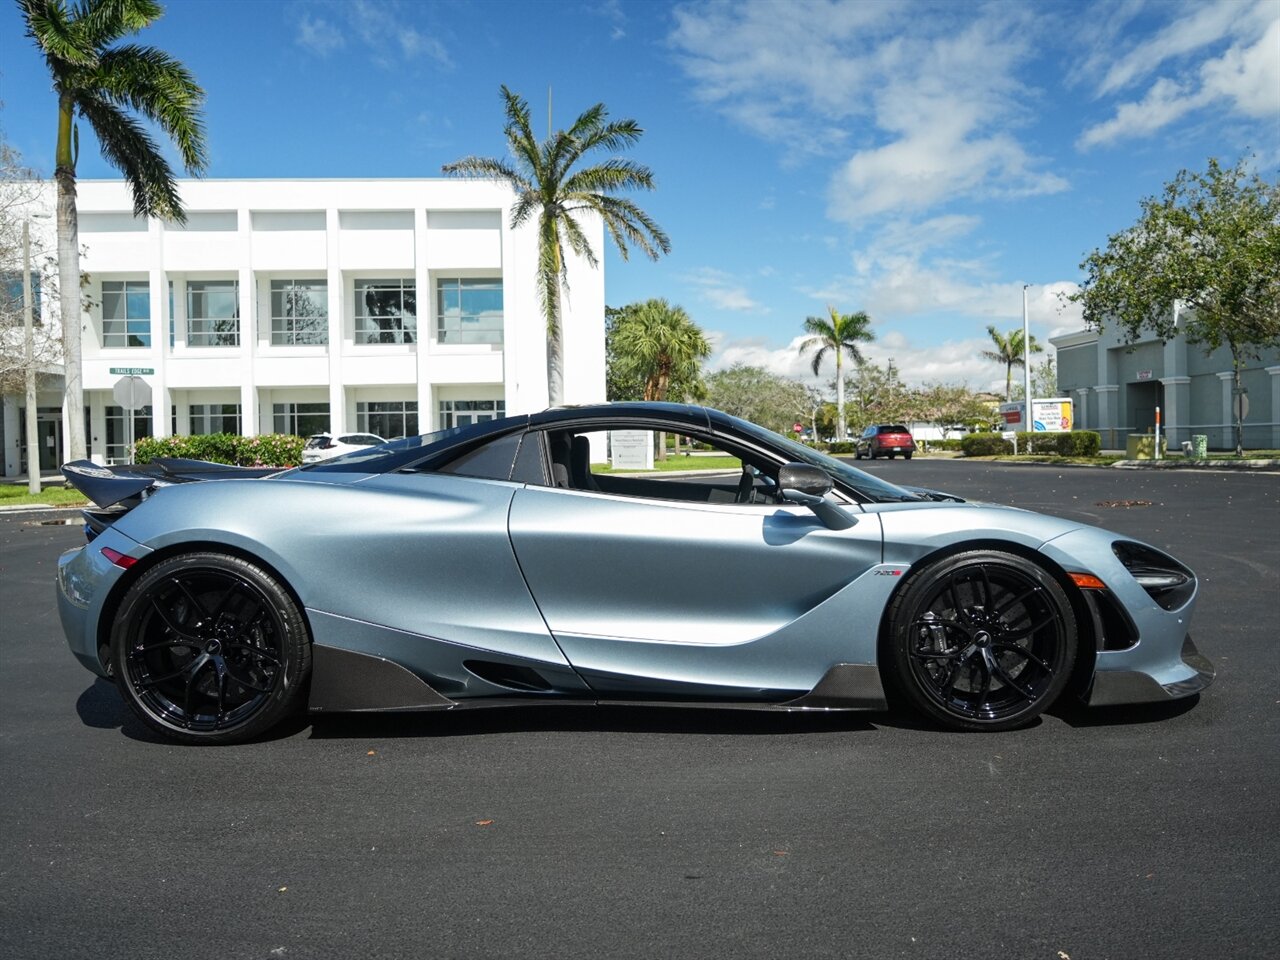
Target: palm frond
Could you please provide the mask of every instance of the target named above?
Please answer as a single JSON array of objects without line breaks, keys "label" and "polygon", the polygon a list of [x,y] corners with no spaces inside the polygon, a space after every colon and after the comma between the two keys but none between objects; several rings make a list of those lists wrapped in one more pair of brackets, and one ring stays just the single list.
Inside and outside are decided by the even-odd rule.
[{"label": "palm frond", "polygon": [[[671,248],[669,237],[637,204],[625,198],[588,194],[573,198],[583,207],[593,210],[600,215],[624,260],[629,258],[628,241],[652,259],[657,260],[660,254],[669,253]],[[568,209],[579,209],[575,206]]]},{"label": "palm frond", "polygon": [[81,82],[90,89],[94,89],[120,106],[127,106],[158,124],[175,144],[188,171],[200,174],[207,166],[207,150],[202,115],[205,93],[188,69],[165,52],[152,47],[129,44],[117,47],[103,53],[97,66],[83,75]]},{"label": "palm frond", "polygon": [[128,34],[134,33],[148,26],[160,18],[164,11],[162,5],[154,0],[78,0],[73,9],[73,16],[78,28],[82,30],[85,39],[99,49]]},{"label": "palm frond", "polygon": [[583,232],[579,223],[572,214],[566,213],[560,220],[560,225],[569,246],[575,254],[583,258],[593,268],[598,267],[598,259],[589,241]]},{"label": "palm frond", "polygon": [[609,193],[632,189],[652,190],[655,186],[652,172],[646,166],[622,159],[614,158],[600,164],[578,170],[562,183],[562,192],[567,195],[582,193]]},{"label": "palm frond", "polygon": [[17,0],[24,21],[26,34],[41,50],[57,87],[71,67],[92,67],[98,60],[97,50],[69,18],[63,4],[46,0]]},{"label": "palm frond", "polygon": [[88,93],[81,93],[76,99],[77,108],[93,127],[98,137],[104,158],[123,173],[133,192],[135,216],[149,216],[186,222],[174,173],[154,141],[138,121],[107,99]]}]

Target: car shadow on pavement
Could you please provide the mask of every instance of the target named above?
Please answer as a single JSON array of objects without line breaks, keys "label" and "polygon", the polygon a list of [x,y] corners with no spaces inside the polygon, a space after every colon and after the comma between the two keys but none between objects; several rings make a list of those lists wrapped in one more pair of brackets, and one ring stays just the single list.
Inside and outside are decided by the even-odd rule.
[{"label": "car shadow on pavement", "polygon": [[1199,704],[1200,694],[1165,702],[1095,707],[1090,707],[1077,703],[1062,702],[1051,707],[1049,712],[1074,728],[1133,725],[1163,722],[1188,713]]},{"label": "car shadow on pavement", "polygon": [[579,705],[522,706],[442,712],[311,715],[312,737],[318,739],[371,738],[461,737],[508,733],[569,731],[574,732],[637,733],[750,736],[781,736],[827,732],[874,731],[889,715],[881,713],[845,712],[802,713],[762,710],[707,709],[684,706],[638,706],[618,704],[599,706],[586,703]]}]

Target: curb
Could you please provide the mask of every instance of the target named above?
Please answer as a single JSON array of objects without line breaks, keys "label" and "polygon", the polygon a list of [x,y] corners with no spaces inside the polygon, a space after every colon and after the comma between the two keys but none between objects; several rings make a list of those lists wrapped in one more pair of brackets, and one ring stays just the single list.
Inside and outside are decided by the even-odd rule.
[{"label": "curb", "polygon": [[1204,470],[1238,472],[1242,471],[1265,472],[1280,472],[1280,459],[1219,460],[1209,459],[1200,460],[1171,459],[1158,460],[1118,460],[1113,466],[1120,469],[1189,470]]}]

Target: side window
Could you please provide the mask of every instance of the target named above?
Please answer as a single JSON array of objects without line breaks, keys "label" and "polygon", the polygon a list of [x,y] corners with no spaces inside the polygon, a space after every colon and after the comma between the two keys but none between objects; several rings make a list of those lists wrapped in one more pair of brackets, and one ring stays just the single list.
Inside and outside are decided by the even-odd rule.
[{"label": "side window", "polygon": [[547,483],[545,466],[540,433],[528,433],[523,435],[512,469],[510,478],[513,482],[543,485]]},{"label": "side window", "polygon": [[488,443],[469,451],[437,469],[438,473],[507,481],[511,479],[513,464],[523,436],[522,432],[513,432],[502,436]]}]

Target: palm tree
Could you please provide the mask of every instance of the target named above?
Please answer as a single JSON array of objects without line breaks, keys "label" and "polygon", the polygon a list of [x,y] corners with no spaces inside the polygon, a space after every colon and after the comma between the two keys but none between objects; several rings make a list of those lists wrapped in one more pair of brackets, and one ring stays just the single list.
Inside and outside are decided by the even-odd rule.
[{"label": "palm tree", "polygon": [[528,103],[503,85],[501,89],[506,118],[504,133],[512,157],[511,161],[471,156],[442,167],[446,174],[496,179],[509,184],[516,194],[509,225],[515,230],[537,214],[539,299],[547,328],[548,399],[551,406],[563,404],[563,336],[560,322],[562,292],[568,287],[564,244],[594,268],[599,263],[579,220],[581,214],[593,213],[600,217],[624,260],[629,258],[629,242],[653,259],[670,250],[669,238],[651,218],[632,201],[613,195],[623,190],[654,188],[653,174],[647,167],[612,156],[597,164],[574,170],[575,163],[598,150],[613,154],[637,142],[643,131],[634,120],[609,121],[604,103],[598,103],[580,114],[568,131],[558,130],[539,143],[532,130]]},{"label": "palm tree", "polygon": [[[674,385],[682,395],[700,393],[702,361],[711,354],[711,348],[701,328],[693,322],[682,307],[670,305],[665,299],[652,299],[623,308],[614,327],[613,342],[621,371],[643,382],[643,398],[647,401],[665,401]],[[665,458],[666,448],[665,441],[660,435],[659,458]]]},{"label": "palm tree", "polygon": [[[1000,334],[994,325],[988,325],[987,330],[996,350],[982,350],[982,355],[985,359],[1004,364],[1006,368],[1006,402],[1011,401],[1012,381],[1012,370],[1014,366],[1023,366],[1025,362],[1023,336],[1022,330],[1016,328],[1005,335]],[[1043,349],[1032,334],[1029,344],[1029,353],[1041,353]]]},{"label": "palm tree", "polygon": [[104,158],[124,175],[132,189],[135,216],[186,220],[172,169],[138,116],[158,126],[176,146],[186,171],[198,176],[207,165],[202,108],[205,93],[182,64],[154,47],[116,42],[155,22],[164,12],[155,0],[81,0],[69,7],[66,0],[18,0],[28,36],[44,55],[58,99],[58,130],[55,158],[60,309],[64,342],[64,419],[67,424],[70,460],[87,456],[81,371],[80,277],[76,201],[76,165],[79,143],[76,115],[86,120],[98,139]]},{"label": "palm tree", "polygon": [[871,342],[875,338],[870,329],[871,318],[862,310],[848,315],[839,313],[834,306],[828,305],[829,317],[807,317],[804,325],[806,332],[811,335],[799,345],[800,355],[817,348],[812,360],[813,375],[818,375],[822,362],[829,351],[834,353],[836,372],[837,410],[837,440],[843,440],[846,429],[844,394],[843,357],[846,352],[857,364],[865,361],[857,344]]}]

